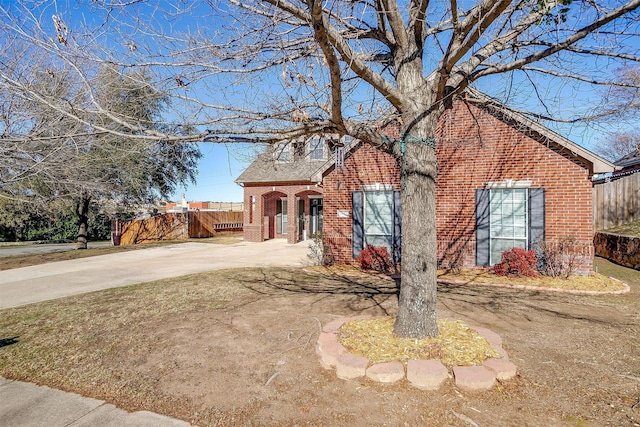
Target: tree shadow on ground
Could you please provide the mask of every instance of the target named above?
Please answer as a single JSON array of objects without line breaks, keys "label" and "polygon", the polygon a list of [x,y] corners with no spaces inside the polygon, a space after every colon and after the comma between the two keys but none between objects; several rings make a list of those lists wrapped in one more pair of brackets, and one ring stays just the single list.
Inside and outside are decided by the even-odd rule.
[{"label": "tree shadow on ground", "polygon": [[[572,295],[549,292],[491,287],[470,282],[465,285],[438,283],[438,315],[463,320],[482,325],[501,323],[506,327],[518,327],[538,321],[541,316],[572,321],[590,322],[590,324],[620,328],[634,327],[634,317],[618,310],[626,304],[626,300],[617,296]],[[250,273],[240,273],[239,281],[261,299],[290,294],[301,294],[317,296],[311,304],[325,304],[336,303],[333,297],[340,296],[346,310],[345,315],[365,313],[375,315],[395,315],[397,308],[400,279],[387,276],[352,271],[300,269],[252,269]]]},{"label": "tree shadow on ground", "polygon": [[559,319],[590,322],[595,325],[618,327],[634,326],[633,318],[622,313],[617,309],[626,302],[622,299],[611,300],[609,295],[598,296],[588,295],[572,295],[553,292],[532,291],[504,288],[495,288],[490,286],[473,284],[458,285],[438,283],[438,303],[453,315],[469,318],[474,321],[485,322],[489,319],[493,321],[504,321],[511,325],[537,321],[543,315]]},{"label": "tree shadow on ground", "polygon": [[257,294],[270,297],[285,294],[298,294],[317,295],[314,304],[322,303],[327,298],[338,295],[347,298],[347,306],[352,310],[359,313],[374,309],[375,312],[391,316],[390,307],[396,307],[399,290],[399,283],[387,277],[379,277],[348,272],[314,271],[287,269],[253,269],[253,273],[242,278],[243,286]]}]

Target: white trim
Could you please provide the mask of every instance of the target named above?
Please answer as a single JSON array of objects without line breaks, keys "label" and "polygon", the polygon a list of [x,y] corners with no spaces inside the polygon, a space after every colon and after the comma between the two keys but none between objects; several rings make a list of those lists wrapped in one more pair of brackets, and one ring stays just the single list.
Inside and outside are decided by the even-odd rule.
[{"label": "white trim", "polygon": [[362,187],[363,191],[394,191],[394,187],[393,184],[388,184],[374,183],[376,184],[364,185]]},{"label": "white trim", "polygon": [[489,189],[504,189],[531,188],[534,181],[528,180],[515,180],[507,179],[507,180],[495,182],[491,181],[487,183],[486,188]]}]

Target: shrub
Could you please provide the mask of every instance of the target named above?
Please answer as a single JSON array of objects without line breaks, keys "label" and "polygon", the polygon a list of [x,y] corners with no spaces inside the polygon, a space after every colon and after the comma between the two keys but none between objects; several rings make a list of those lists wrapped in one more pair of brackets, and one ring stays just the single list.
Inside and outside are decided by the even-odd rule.
[{"label": "shrub", "polygon": [[542,270],[544,274],[553,277],[567,278],[574,274],[578,263],[578,242],[573,238],[569,237],[565,237],[556,242],[549,242],[545,241],[541,242],[540,247],[542,258]]},{"label": "shrub", "polygon": [[312,241],[309,245],[309,251],[308,258],[311,259],[314,264],[317,265],[329,266],[334,264],[334,259],[330,247],[326,246],[323,241],[320,233],[316,233],[314,236]]},{"label": "shrub", "polygon": [[520,248],[514,248],[503,252],[501,262],[495,265],[493,269],[495,274],[500,276],[517,277],[537,277],[538,273],[536,266],[538,261],[534,250],[527,250]]},{"label": "shrub", "polygon": [[392,269],[394,264],[386,247],[379,247],[367,245],[355,259],[363,270],[371,270],[381,272],[388,272]]}]

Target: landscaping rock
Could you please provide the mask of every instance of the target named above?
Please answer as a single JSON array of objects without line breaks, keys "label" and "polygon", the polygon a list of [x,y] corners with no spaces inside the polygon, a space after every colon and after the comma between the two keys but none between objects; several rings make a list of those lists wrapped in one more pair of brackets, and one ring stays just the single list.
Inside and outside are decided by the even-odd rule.
[{"label": "landscaping rock", "polygon": [[321,363],[324,368],[330,369],[336,366],[337,361],[337,357],[345,352],[345,349],[339,342],[336,334],[323,332],[319,336],[316,349],[316,353],[320,355],[321,359]]},{"label": "landscaping rock", "polygon": [[323,327],[322,331],[326,333],[331,333],[336,334],[341,326],[348,321],[352,320],[353,319],[345,318],[338,318],[328,323]]},{"label": "landscaping rock", "polygon": [[405,373],[403,364],[400,362],[390,362],[386,363],[381,363],[373,365],[366,369],[366,376],[375,381],[383,383],[393,383],[403,378]]},{"label": "landscaping rock", "polygon": [[456,366],[452,368],[456,385],[460,388],[466,391],[483,391],[488,390],[494,386],[496,377],[493,371],[483,366]]},{"label": "landscaping rock", "polygon": [[339,355],[336,359],[336,369],[338,378],[345,379],[350,379],[362,377],[366,375],[366,369],[369,363],[369,359],[349,353],[345,353]]},{"label": "landscaping rock", "polygon": [[357,320],[362,320],[374,318],[369,315],[359,315],[355,316],[346,318],[345,317],[336,319],[328,323],[323,327],[322,331],[324,332],[337,334],[339,332],[339,328],[345,323]]},{"label": "landscaping rock", "polygon": [[502,340],[500,336],[494,332],[486,328],[473,326],[469,326],[470,329],[475,330],[478,334],[486,339],[491,344],[497,346],[502,346]]},{"label": "landscaping rock", "polygon": [[503,381],[508,380],[516,376],[517,370],[516,365],[508,360],[491,358],[485,361],[482,365],[494,372],[497,380]]},{"label": "landscaping rock", "polygon": [[438,360],[410,360],[407,365],[407,378],[414,387],[424,390],[436,390],[440,387],[442,383],[448,379],[448,369]]},{"label": "landscaping rock", "polygon": [[499,355],[500,354],[502,359],[505,360],[509,360],[508,354],[505,349],[501,346],[496,346],[495,344],[491,344],[492,349],[496,351]]}]

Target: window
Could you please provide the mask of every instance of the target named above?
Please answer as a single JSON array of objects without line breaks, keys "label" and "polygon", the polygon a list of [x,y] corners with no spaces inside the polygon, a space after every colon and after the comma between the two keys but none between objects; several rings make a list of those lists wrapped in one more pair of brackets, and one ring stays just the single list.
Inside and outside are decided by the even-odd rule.
[{"label": "window", "polygon": [[545,190],[541,188],[504,188],[499,189],[476,189],[476,266],[489,266],[500,262],[502,252],[517,247],[536,250],[545,237]]},{"label": "window", "polygon": [[325,141],[323,137],[318,136],[314,136],[308,141],[309,151],[309,160],[323,160],[325,157],[324,151],[325,145]]},{"label": "window", "polygon": [[275,146],[274,153],[274,159],[278,162],[287,162],[291,161],[291,145],[288,143],[280,143]]},{"label": "window", "polygon": [[254,195],[253,194],[250,198],[249,220],[249,223],[253,223],[254,211],[255,213],[256,205],[256,196]]},{"label": "window", "polygon": [[527,233],[527,189],[501,189],[499,190],[490,190],[490,205],[489,209],[490,217],[490,265],[493,265],[501,261],[501,254],[505,251],[517,247],[527,249],[528,244]]},{"label": "window", "polygon": [[380,247],[386,247],[392,253],[394,219],[393,198],[393,191],[365,191],[364,224],[365,244]]},{"label": "window", "polygon": [[387,247],[394,260],[400,262],[401,234],[401,216],[400,191],[393,191],[391,185],[377,185],[369,190],[352,192],[352,255],[355,259],[366,245],[381,246]]},{"label": "window", "polygon": [[281,199],[276,201],[276,234],[287,234],[288,219],[287,210],[287,199]]}]

